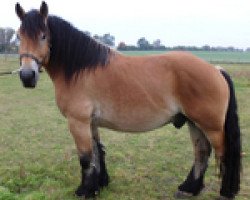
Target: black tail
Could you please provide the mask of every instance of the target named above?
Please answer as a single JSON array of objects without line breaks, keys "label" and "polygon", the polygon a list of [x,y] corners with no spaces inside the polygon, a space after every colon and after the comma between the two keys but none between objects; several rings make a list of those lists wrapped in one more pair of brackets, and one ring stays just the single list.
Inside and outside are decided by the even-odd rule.
[{"label": "black tail", "polygon": [[234,88],[233,83],[229,75],[224,71],[220,71],[226,80],[228,84],[230,92],[230,96],[228,108],[225,121],[225,152],[221,168],[223,177],[222,178],[222,185],[221,189],[220,194],[225,197],[232,198],[239,192],[240,188],[241,163],[241,140],[239,124],[238,116],[237,111],[237,105]]}]

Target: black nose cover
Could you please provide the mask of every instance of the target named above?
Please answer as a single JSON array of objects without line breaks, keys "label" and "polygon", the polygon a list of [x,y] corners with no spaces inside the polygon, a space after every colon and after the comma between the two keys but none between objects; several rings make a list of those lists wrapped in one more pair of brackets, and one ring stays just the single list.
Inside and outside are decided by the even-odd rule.
[{"label": "black nose cover", "polygon": [[34,88],[36,85],[36,75],[34,70],[28,69],[22,69],[20,72],[20,78],[22,82],[24,87],[27,88]]}]

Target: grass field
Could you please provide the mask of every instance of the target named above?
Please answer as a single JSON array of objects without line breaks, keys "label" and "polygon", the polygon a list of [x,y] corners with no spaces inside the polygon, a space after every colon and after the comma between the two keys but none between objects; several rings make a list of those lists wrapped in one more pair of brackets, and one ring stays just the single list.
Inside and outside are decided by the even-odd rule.
[{"label": "grass field", "polygon": [[[193,54],[209,62],[218,63],[230,63],[228,64],[235,63],[250,63],[250,52],[227,52],[223,51],[219,52],[207,51],[192,51]],[[163,53],[166,51],[124,51],[123,53],[127,54],[128,55],[137,55],[156,54]]]},{"label": "grass field", "polygon": [[[17,75],[0,76],[0,200],[73,200],[77,199],[73,194],[80,181],[80,169],[74,143],[68,131],[66,121],[59,112],[55,104],[53,86],[46,73],[42,73],[38,86],[35,90],[27,90],[22,87]],[[114,132],[106,129],[100,129],[102,140],[106,146],[107,156],[107,165],[111,180],[110,185],[102,191],[97,199],[108,200],[172,200],[177,187],[184,179],[190,170],[193,160],[192,146],[186,126],[180,130],[175,129],[170,125],[145,134],[138,135]],[[250,105],[250,64],[237,64],[235,65],[222,65],[227,69],[234,79],[238,100],[244,153],[243,162],[242,189],[236,200],[250,200]],[[216,174],[215,161],[211,157],[209,168],[206,174],[206,189],[200,196],[190,199],[201,200],[211,200],[218,196],[219,182]],[[7,60],[0,59],[0,72],[17,68],[18,64],[17,58],[7,58]]]}]

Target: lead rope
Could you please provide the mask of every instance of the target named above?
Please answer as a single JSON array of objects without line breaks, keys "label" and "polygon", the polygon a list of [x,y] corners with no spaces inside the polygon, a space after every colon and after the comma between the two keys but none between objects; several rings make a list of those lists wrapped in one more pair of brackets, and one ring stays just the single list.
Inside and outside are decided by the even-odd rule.
[{"label": "lead rope", "polygon": [[15,69],[17,70],[3,72],[0,72],[0,76],[8,75],[15,74],[19,73],[20,69]]}]

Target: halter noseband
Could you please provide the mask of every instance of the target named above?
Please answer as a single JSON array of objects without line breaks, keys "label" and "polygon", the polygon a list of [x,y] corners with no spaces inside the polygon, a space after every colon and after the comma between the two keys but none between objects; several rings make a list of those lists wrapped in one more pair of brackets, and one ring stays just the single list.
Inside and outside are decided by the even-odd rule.
[{"label": "halter noseband", "polygon": [[39,61],[39,59],[33,55],[28,53],[23,53],[25,54],[20,54],[20,59],[19,57],[20,61],[20,67],[21,65],[21,61],[23,57],[27,57],[32,59],[38,64],[39,68],[42,66],[43,62],[41,61]]}]

